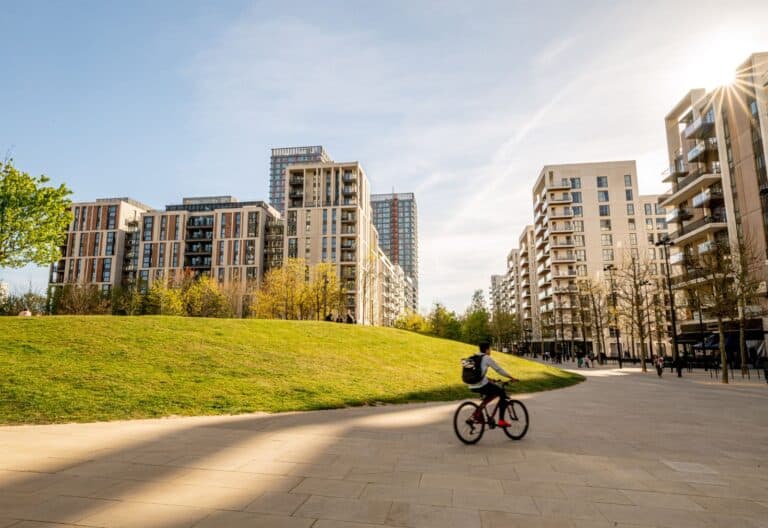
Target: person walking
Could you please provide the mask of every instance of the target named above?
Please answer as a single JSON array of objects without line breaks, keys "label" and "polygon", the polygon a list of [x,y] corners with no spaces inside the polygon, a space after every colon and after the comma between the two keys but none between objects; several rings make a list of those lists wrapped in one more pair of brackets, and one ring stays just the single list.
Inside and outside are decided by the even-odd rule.
[{"label": "person walking", "polygon": [[656,359],[656,369],[658,377],[662,377],[664,365],[664,359],[663,355],[659,354]]}]

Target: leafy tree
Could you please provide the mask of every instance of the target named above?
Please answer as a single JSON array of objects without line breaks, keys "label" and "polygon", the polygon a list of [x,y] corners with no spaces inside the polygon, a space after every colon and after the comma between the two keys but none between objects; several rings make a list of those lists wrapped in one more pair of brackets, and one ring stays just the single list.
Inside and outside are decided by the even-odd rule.
[{"label": "leafy tree", "polygon": [[505,346],[510,346],[515,341],[519,340],[521,332],[518,318],[510,312],[500,309],[498,309],[493,312],[490,324],[490,332],[493,337],[497,347],[502,348]]},{"label": "leafy tree", "polygon": [[112,315],[141,315],[144,302],[143,296],[136,286],[128,285],[126,286],[117,286],[112,290],[111,301]]},{"label": "leafy tree", "polygon": [[423,334],[428,334],[430,330],[429,321],[422,315],[416,312],[408,311],[400,316],[394,323],[395,328],[411,331]]},{"label": "leafy tree", "polygon": [[460,340],[462,332],[461,323],[455,313],[448,310],[443,304],[436,303],[428,318],[430,330],[430,334],[438,337],[455,340]]},{"label": "leafy tree", "polygon": [[183,291],[183,298],[186,314],[193,317],[232,317],[233,314],[227,298],[220,292],[217,284],[211,277],[201,277]]},{"label": "leafy tree", "polygon": [[185,311],[184,300],[181,289],[172,287],[164,284],[160,281],[155,281],[144,298],[144,314],[169,315],[186,315]]},{"label": "leafy tree", "polygon": [[476,344],[486,341],[490,341],[491,337],[490,322],[490,316],[488,312],[482,290],[476,290],[473,295],[472,300],[462,321],[462,340],[469,343]]},{"label": "leafy tree", "polygon": [[15,316],[24,310],[28,310],[35,314],[41,314],[47,312],[47,300],[46,296],[35,292],[31,289],[25,293],[20,295],[13,295],[0,296],[0,315],[8,315]]},{"label": "leafy tree", "polygon": [[62,315],[83,315],[106,314],[110,312],[110,299],[95,285],[66,284],[62,286],[56,287],[52,296],[52,313]]},{"label": "leafy tree", "polygon": [[49,179],[44,176],[34,177],[15,168],[10,160],[0,164],[0,267],[16,268],[31,263],[45,266],[60,258],[59,246],[65,241],[67,226],[72,220],[70,195],[71,191],[63,184],[58,187],[47,186]]}]

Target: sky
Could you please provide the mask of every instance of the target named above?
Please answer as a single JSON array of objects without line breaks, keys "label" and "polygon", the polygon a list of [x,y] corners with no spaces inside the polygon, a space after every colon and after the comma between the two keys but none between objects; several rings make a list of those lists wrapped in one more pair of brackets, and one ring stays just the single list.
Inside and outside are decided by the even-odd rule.
[{"label": "sky", "polygon": [[[768,51],[768,1],[581,1],[577,2],[453,1],[324,2],[274,1],[40,1],[0,0],[4,32],[0,52],[0,158],[12,157],[20,169],[68,184],[76,201],[127,195],[159,209],[186,196],[226,194],[242,200],[268,199],[269,154],[272,147],[322,144],[335,161],[361,161],[374,192],[415,192],[419,210],[420,304],[425,310],[438,301],[461,313],[469,303],[474,290],[489,288],[491,274],[504,272],[506,253],[515,246],[522,228],[532,221],[531,186],[544,164],[637,159],[640,192],[648,195],[666,190],[659,173],[667,166],[663,116],[693,87],[711,88],[730,80],[737,65],[754,52]],[[13,291],[45,290],[47,270],[29,267],[0,272]]]}]

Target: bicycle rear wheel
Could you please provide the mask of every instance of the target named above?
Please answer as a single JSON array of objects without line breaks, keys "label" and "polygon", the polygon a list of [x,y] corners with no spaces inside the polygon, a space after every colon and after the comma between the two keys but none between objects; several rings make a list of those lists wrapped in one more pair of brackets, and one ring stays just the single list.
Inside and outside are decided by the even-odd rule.
[{"label": "bicycle rear wheel", "polygon": [[514,440],[520,440],[526,435],[529,425],[529,419],[527,409],[521,401],[509,399],[505,414],[505,418],[512,425],[503,428],[505,434],[510,438]]},{"label": "bicycle rear wheel", "polygon": [[477,404],[470,402],[464,402],[456,410],[453,423],[455,432],[460,441],[466,444],[475,444],[480,440],[484,432],[485,426],[484,416],[478,416],[482,412]]}]

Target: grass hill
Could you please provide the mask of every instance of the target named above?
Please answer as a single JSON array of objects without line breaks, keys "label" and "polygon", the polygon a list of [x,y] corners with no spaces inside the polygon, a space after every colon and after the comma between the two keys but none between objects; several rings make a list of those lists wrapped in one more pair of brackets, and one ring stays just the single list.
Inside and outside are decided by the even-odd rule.
[{"label": "grass hill", "polygon": [[[30,318],[0,318],[0,424],[88,421],[180,415],[228,414],[262,411],[270,412],[317,409],[382,402],[392,403],[465,398],[472,394],[461,384],[459,359],[475,352],[472,346],[393,329],[315,322],[159,317],[59,316]],[[579,376],[499,353],[493,356],[521,381],[516,391],[529,392],[568,386],[584,379]]]}]

